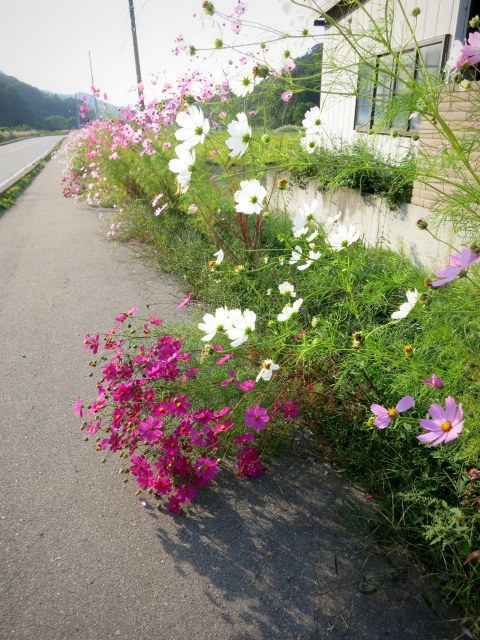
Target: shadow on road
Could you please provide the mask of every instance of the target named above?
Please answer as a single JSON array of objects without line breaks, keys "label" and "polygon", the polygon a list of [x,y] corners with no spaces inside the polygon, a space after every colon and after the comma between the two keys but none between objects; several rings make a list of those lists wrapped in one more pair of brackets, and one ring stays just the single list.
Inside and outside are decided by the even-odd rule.
[{"label": "shadow on road", "polygon": [[[230,640],[274,640],[326,638],[370,639],[387,638],[400,640],[454,638],[452,627],[436,618],[422,599],[422,592],[426,586],[408,566],[407,558],[396,557],[395,562],[374,549],[371,542],[351,523],[349,503],[361,504],[343,485],[341,478],[321,465],[313,465],[293,458],[277,465],[261,478],[253,481],[223,478],[211,492],[206,490],[185,518],[176,518],[173,538],[159,526],[158,535],[165,552],[174,558],[179,576],[184,576],[187,567],[207,578],[214,588],[208,597],[228,624],[231,620],[231,610],[244,622],[245,632],[231,636]],[[167,516],[149,508],[149,514],[160,522]]]}]

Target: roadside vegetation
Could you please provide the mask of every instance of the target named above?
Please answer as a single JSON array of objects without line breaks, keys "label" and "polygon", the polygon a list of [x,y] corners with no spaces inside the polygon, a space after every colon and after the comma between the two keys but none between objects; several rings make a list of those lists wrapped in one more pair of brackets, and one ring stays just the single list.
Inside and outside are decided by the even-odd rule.
[{"label": "roadside vegetation", "polygon": [[[439,114],[439,103],[449,85],[441,78],[410,78],[410,99],[402,101],[406,118],[414,108],[435,125],[448,144],[448,153],[432,156],[420,149],[394,164],[377,152],[373,136],[358,144],[330,146],[321,137],[321,110],[308,104],[300,119],[293,108],[288,119],[279,117],[293,96],[307,91],[287,51],[279,69],[260,63],[253,77],[249,68],[214,97],[208,80],[194,86],[183,78],[174,97],[169,94],[143,111],[131,111],[126,121],[98,121],[72,133],[67,141],[70,168],[64,179],[64,195],[116,209],[108,234],[111,239],[140,241],[160,267],[185,279],[190,290],[181,307],[196,301],[204,307],[193,326],[164,328],[155,314],[136,320],[137,306],[119,315],[103,336],[88,334],[84,344],[100,374],[98,397],[90,403],[79,398],[76,409],[87,435],[101,452],[120,452],[125,480],[175,514],[181,512],[223,467],[235,466],[238,477],[255,477],[272,459],[292,453],[329,463],[360,485],[377,507],[372,530],[387,529],[435,577],[447,600],[462,605],[470,634],[478,631],[480,580],[480,407],[479,234],[480,215],[472,200],[467,201],[470,236],[464,247],[451,247],[451,261],[432,274],[415,266],[404,256],[362,244],[362,229],[344,226],[340,216],[326,221],[315,202],[304,202],[292,220],[281,202],[291,183],[316,178],[322,190],[344,186],[383,196],[392,207],[409,200],[413,180],[428,182],[439,167],[455,167],[456,186],[479,200],[480,184],[469,173],[474,144],[463,146]],[[380,28],[351,40],[368,53],[375,37],[392,56],[397,55]],[[270,101],[264,111],[281,119],[261,118],[260,88]],[[434,216],[417,224],[430,235],[436,221]],[[439,200],[448,218],[448,193],[442,193]],[[402,105],[392,103],[390,117],[397,116]],[[321,70],[308,76],[319,87]],[[206,2],[203,11],[215,15],[213,4]],[[459,83],[469,61],[460,64]],[[266,190],[265,174],[275,176]],[[259,91],[244,90],[258,83]]]}]

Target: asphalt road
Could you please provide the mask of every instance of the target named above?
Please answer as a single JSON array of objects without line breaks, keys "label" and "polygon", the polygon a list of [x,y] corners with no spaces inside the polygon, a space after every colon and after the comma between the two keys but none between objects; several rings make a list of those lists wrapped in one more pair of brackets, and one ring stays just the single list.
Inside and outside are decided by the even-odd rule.
[{"label": "asphalt road", "polygon": [[417,577],[401,554],[383,556],[355,523],[352,514],[368,505],[333,471],[321,463],[290,459],[271,467],[265,475],[253,481],[240,481],[225,475],[203,492],[186,517],[176,517],[141,506],[131,487],[123,488],[116,458],[103,466],[91,443],[85,444],[72,408],[77,395],[92,397],[94,379],[87,377],[88,356],[81,351],[84,335],[107,329],[116,314],[137,304],[145,314],[145,304],[168,321],[188,317],[191,311],[174,309],[185,294],[178,282],[139,263],[128,247],[105,241],[97,211],[61,198],[61,164],[54,158],[12,207],[0,217],[0,329],[3,365],[0,370],[0,639],[36,640],[265,640],[348,639],[431,640],[455,637],[451,627],[439,621],[421,598],[429,583]]},{"label": "asphalt road", "polygon": [[35,162],[47,154],[64,136],[43,136],[41,137],[31,138],[15,142],[0,146],[0,192],[4,189],[13,177],[21,172],[23,168],[28,166]]}]

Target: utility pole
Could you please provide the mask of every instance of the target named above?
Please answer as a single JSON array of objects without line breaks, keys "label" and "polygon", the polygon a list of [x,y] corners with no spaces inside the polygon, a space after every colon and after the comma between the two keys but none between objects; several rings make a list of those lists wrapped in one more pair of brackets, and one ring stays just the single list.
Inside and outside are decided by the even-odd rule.
[{"label": "utility pole", "polygon": [[95,87],[93,75],[92,64],[90,50],[88,53],[89,57],[90,67],[91,76],[92,90],[93,95],[94,103],[95,118],[98,119],[98,108],[97,99],[95,93]]},{"label": "utility pole", "polygon": [[80,124],[79,109],[77,93],[76,90],[74,94],[75,107],[76,119],[77,125],[77,129],[80,129]]},{"label": "utility pole", "polygon": [[139,97],[140,109],[144,109],[145,107],[143,95],[143,92],[138,85],[141,85],[142,81],[139,56],[137,39],[136,30],[135,15],[134,10],[133,0],[129,0],[129,8],[131,25],[135,62],[136,72],[138,91]]}]

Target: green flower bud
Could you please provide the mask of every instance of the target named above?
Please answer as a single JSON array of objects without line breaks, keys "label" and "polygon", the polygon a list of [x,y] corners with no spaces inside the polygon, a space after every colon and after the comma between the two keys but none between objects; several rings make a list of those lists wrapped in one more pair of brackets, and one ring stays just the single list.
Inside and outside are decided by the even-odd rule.
[{"label": "green flower bud", "polygon": [[271,136],[267,134],[263,134],[261,139],[264,144],[266,144],[270,143],[271,139]]},{"label": "green flower bud", "polygon": [[421,12],[421,8],[420,7],[416,7],[412,9],[411,14],[415,18],[419,16]]},{"label": "green flower bud", "polygon": [[187,50],[189,55],[194,56],[196,54],[196,50],[195,46],[191,45],[189,45]]},{"label": "green flower bud", "polygon": [[460,84],[461,87],[466,90],[470,89],[472,86],[471,82],[465,79],[461,81]]}]

